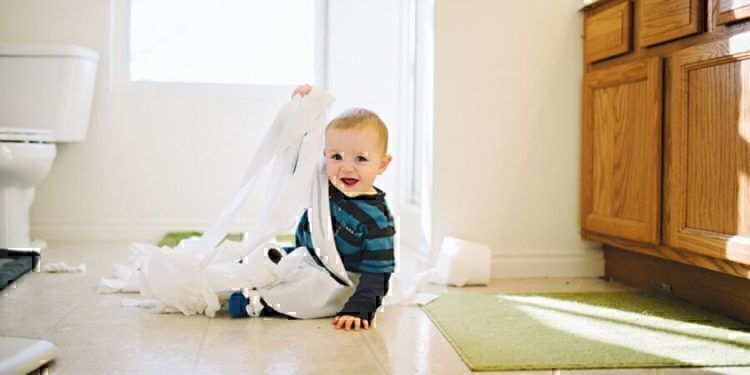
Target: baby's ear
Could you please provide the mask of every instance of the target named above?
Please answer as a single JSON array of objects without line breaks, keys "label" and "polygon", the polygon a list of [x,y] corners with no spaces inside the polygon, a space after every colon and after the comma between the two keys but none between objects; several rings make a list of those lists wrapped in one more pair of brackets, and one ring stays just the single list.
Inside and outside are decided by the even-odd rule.
[{"label": "baby's ear", "polygon": [[392,156],[389,154],[387,154],[381,159],[378,174],[380,174],[384,173],[392,160]]}]

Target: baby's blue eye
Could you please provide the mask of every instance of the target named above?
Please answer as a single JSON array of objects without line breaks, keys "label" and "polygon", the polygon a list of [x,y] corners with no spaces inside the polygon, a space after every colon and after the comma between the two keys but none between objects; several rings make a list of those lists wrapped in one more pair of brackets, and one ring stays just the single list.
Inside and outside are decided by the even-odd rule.
[{"label": "baby's blue eye", "polygon": [[339,154],[333,154],[331,157],[331,159],[339,161],[343,159],[341,155]]},{"label": "baby's blue eye", "polygon": [[357,156],[356,159],[357,162],[365,162],[369,160],[363,156]]}]

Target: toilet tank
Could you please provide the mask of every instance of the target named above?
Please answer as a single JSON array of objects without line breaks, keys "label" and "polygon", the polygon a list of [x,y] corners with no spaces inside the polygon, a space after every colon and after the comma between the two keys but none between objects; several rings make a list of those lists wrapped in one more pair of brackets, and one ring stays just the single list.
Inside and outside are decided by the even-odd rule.
[{"label": "toilet tank", "polygon": [[56,142],[77,142],[85,139],[90,119],[97,67],[99,58],[96,52],[83,47],[68,45],[0,45],[0,128],[46,129],[52,131]]}]

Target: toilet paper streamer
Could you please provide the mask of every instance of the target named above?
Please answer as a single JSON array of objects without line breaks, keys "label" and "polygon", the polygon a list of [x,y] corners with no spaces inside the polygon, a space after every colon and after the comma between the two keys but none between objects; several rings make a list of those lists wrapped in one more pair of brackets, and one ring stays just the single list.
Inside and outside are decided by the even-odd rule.
[{"label": "toilet paper streamer", "polygon": [[[160,247],[149,244],[132,244],[131,264],[115,266],[116,278],[101,278],[99,292],[112,292],[138,290],[146,299],[158,301],[160,311],[179,311],[187,315],[202,313],[212,317],[221,307],[217,293],[240,288],[268,288],[282,279],[274,267],[260,260],[259,253],[269,246],[266,242],[276,234],[293,226],[295,218],[306,207],[310,207],[311,234],[319,257],[328,271],[312,270],[308,275],[321,278],[320,282],[333,294],[344,295],[338,291],[339,284],[322,279],[332,279],[327,272],[335,274],[351,288],[351,283],[336,250],[329,222],[328,183],[321,157],[325,132],[325,114],[335,99],[320,88],[315,88],[305,97],[295,96],[292,101],[283,106],[254,154],[244,175],[240,187],[217,219],[199,239],[184,240],[176,248]],[[241,243],[223,240],[245,202],[251,196],[263,202],[250,215],[258,224]],[[294,313],[302,318],[315,316],[315,310],[304,307],[316,305],[312,294],[308,305],[296,304]],[[238,264],[237,260],[247,255],[256,261]],[[312,262],[298,262],[301,267],[317,267]],[[305,256],[301,253],[299,257],[286,257],[288,262]],[[332,304],[320,311],[328,311],[336,307]],[[299,280],[285,280],[288,284]],[[266,292],[273,294],[272,288]]]},{"label": "toilet paper streamer", "polygon": [[[263,298],[289,315],[305,318],[325,316],[336,312],[353,292],[352,283],[336,250],[331,231],[327,180],[324,163],[320,158],[325,132],[325,113],[335,99],[321,90],[315,88],[303,98],[298,96],[282,108],[253,156],[239,189],[219,216],[201,238],[184,240],[175,248],[136,243],[131,246],[130,265],[115,265],[115,278],[101,278],[99,292],[139,291],[148,301],[147,306],[157,305],[161,312],[181,312],[187,315],[203,313],[211,317],[222,307],[217,294],[240,288],[257,288],[264,293]],[[443,241],[437,267],[417,275],[393,274],[390,294],[385,301],[389,304],[425,303],[435,296],[420,293],[428,283],[460,286],[486,284],[489,279],[489,246],[449,237]],[[293,226],[295,218],[304,207],[310,207],[309,216],[312,237],[318,254],[327,271],[317,270],[315,263],[305,256],[306,251],[298,251],[285,258],[278,267],[266,263],[260,253],[270,245],[265,242],[278,233]],[[259,199],[263,190],[262,203],[250,215],[258,223],[243,242],[222,241],[249,196]],[[344,288],[328,276],[328,270],[347,284]],[[241,264],[236,262],[246,255],[254,261]],[[299,298],[299,290],[303,290],[304,297]]]}]

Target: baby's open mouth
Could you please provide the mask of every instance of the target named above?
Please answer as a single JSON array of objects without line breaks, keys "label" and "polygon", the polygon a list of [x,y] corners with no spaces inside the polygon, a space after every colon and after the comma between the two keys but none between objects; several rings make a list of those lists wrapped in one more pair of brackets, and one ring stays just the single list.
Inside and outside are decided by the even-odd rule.
[{"label": "baby's open mouth", "polygon": [[344,185],[348,186],[352,186],[356,184],[358,181],[357,179],[353,178],[341,178],[340,181],[344,183]]}]

